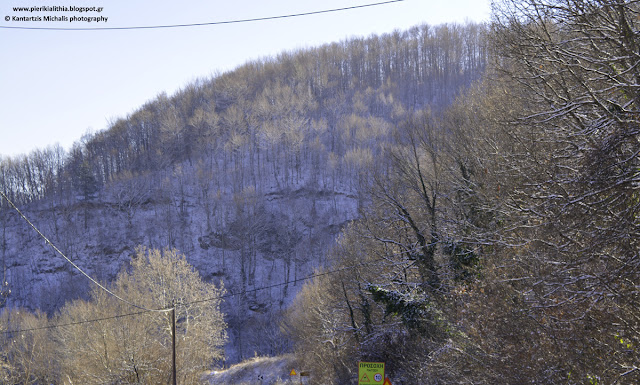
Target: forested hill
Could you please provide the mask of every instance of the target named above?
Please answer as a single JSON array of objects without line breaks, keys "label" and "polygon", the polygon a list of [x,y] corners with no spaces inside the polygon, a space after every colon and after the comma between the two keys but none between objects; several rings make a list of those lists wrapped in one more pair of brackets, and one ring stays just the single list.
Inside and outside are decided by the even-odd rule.
[{"label": "forested hill", "polygon": [[[105,130],[83,136],[68,153],[55,146],[22,156],[0,159],[0,189],[70,258],[102,281],[111,281],[138,246],[180,249],[207,280],[222,280],[230,291],[252,289],[300,278],[326,262],[325,254],[344,225],[358,216],[358,209],[367,199],[359,188],[370,168],[384,165],[383,149],[396,139],[396,127],[418,109],[440,110],[449,105],[459,93],[482,75],[487,61],[483,24],[421,26],[384,35],[356,38],[250,62],[232,71],[189,84],[172,96],[161,94],[128,116],[113,121]],[[12,291],[3,306],[37,308],[50,312],[84,292],[87,284],[3,200],[0,204],[0,251],[4,280]],[[252,296],[230,299],[227,314],[234,348],[232,360],[256,352],[277,353],[277,326],[272,320],[298,290],[300,283],[256,292]]]},{"label": "forested hill", "polygon": [[449,104],[461,88],[467,86],[483,72],[487,54],[483,41],[484,29],[480,24],[423,26],[380,36],[357,38],[250,62],[233,71],[187,85],[173,96],[161,94],[130,115],[114,122],[105,130],[82,137],[67,155],[55,148],[39,150],[23,157],[2,160],[0,183],[14,201],[23,203],[56,197],[65,201],[74,200],[79,193],[87,198],[127,174],[140,174],[167,169],[186,161],[191,165],[200,161],[213,162],[219,183],[241,190],[249,184],[261,190],[272,181],[286,187],[305,175],[326,182],[329,178],[321,172],[329,163],[339,167],[352,162],[354,154],[375,151],[376,143],[389,136],[389,128],[406,117],[407,113],[424,107],[439,108]]},{"label": "forested hill", "polygon": [[[214,294],[184,300],[179,294],[196,294],[222,282],[228,293],[221,308],[229,337],[224,358],[228,364],[258,355],[279,356],[210,375],[206,381],[235,383],[248,372],[255,381],[291,377],[284,364],[310,374],[309,384],[356,384],[361,378],[358,362],[385,362],[384,374],[395,384],[640,384],[640,118],[640,2],[618,0],[503,0],[492,2],[492,25],[423,26],[383,36],[355,39],[248,63],[232,72],[192,84],[172,96],[161,95],[103,131],[83,137],[68,154],[55,147],[0,161],[0,188],[44,234],[89,274],[143,300],[157,293],[165,299],[155,310],[176,308],[183,364],[177,376],[194,378],[215,367],[225,328]],[[3,200],[0,204],[0,252],[3,283],[0,296],[0,382],[5,383],[160,383],[170,377],[168,325],[165,314],[143,315],[159,322],[140,334],[141,318],[124,318],[123,301],[109,300],[101,290],[88,301],[68,299],[86,298],[88,284]],[[191,333],[192,321],[203,321],[197,308],[207,301],[217,333]],[[193,277],[192,265],[205,280],[163,278],[179,264]],[[203,289],[170,289],[168,283],[190,281]],[[143,286],[156,275],[158,284]],[[268,366],[274,376],[261,375]]]}]

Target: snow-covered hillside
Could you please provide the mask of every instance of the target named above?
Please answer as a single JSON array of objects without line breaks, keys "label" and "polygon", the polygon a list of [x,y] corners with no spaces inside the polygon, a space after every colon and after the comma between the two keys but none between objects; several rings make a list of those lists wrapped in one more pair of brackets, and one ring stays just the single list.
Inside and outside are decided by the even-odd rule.
[{"label": "snow-covered hillside", "polygon": [[[185,165],[180,174],[139,176],[128,180],[126,184],[114,183],[88,201],[79,200],[63,205],[33,204],[23,209],[24,214],[64,253],[89,274],[104,282],[110,282],[133,256],[136,248],[141,245],[154,248],[176,248],[187,256],[188,260],[206,280],[216,282],[222,281],[228,293],[240,293],[225,297],[224,308],[230,328],[230,342],[227,354],[229,362],[257,353],[266,354],[281,353],[287,346],[281,346],[277,322],[273,322],[294,296],[303,281],[299,281],[325,262],[326,252],[343,226],[357,216],[357,199],[353,192],[314,190],[303,184],[280,190],[274,189],[261,195],[249,187],[239,194],[221,192],[206,203],[193,178],[183,177],[194,172]],[[1,212],[3,241],[2,256],[8,284],[12,292],[7,301],[7,306],[54,311],[68,300],[83,296],[90,282],[73,268],[13,210],[4,207]],[[122,194],[133,195],[123,205]]]},{"label": "snow-covered hillside", "polygon": [[[309,274],[328,263],[327,253],[346,224],[358,217],[360,208],[366,207],[373,169],[383,176],[390,163],[385,154],[403,134],[398,128],[416,110],[443,108],[484,71],[486,60],[481,26],[419,26],[410,31],[345,41],[253,62],[216,77],[191,83],[172,96],[161,94],[128,116],[112,121],[106,130],[86,135],[67,153],[55,147],[14,159],[0,159],[0,187],[50,241],[90,275],[108,284],[131,259],[137,247],[178,249],[208,282],[223,282],[228,294],[223,308],[229,325],[228,364],[259,354],[276,355],[291,350],[278,328],[279,319]],[[3,306],[43,310],[52,314],[68,300],[85,296],[89,283],[29,226],[4,200],[0,204],[0,256],[4,281],[11,292]]]}]

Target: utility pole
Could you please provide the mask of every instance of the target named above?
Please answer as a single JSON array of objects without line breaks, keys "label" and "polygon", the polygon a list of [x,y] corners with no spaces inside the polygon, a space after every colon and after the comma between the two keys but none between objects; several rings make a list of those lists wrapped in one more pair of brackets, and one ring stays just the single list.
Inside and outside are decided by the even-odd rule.
[{"label": "utility pole", "polygon": [[173,385],[177,385],[176,366],[176,326],[175,307],[175,303],[171,311],[171,323],[172,345],[172,380]]}]

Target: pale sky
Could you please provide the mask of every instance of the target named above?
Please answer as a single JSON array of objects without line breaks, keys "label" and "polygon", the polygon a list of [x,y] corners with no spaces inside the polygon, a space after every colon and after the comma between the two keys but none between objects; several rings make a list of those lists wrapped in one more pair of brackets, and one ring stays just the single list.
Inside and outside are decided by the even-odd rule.
[{"label": "pale sky", "polygon": [[[208,78],[252,60],[275,55],[281,52],[316,46],[357,36],[361,37],[401,30],[424,23],[435,24],[471,21],[488,21],[490,12],[490,0],[406,0],[389,4],[343,11],[264,21],[230,24],[159,29],[69,31],[0,29],[0,157],[23,154],[58,143],[67,149],[85,133],[107,129],[109,121],[125,117],[162,92],[171,95],[197,78]],[[206,23],[296,14],[383,2],[385,0],[184,0],[180,1],[148,0],[0,0],[0,26],[53,27],[59,28],[124,27]],[[35,10],[31,12],[14,12],[14,7],[37,7],[42,6],[103,7],[102,12],[74,12]],[[102,22],[70,21],[44,21],[45,16],[74,16],[107,18]],[[15,21],[13,17],[35,17],[34,21]]]}]

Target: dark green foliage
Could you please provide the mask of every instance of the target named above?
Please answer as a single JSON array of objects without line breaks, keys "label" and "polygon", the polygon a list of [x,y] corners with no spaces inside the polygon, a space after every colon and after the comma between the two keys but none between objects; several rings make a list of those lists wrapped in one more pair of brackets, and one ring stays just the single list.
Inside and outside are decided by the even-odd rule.
[{"label": "dark green foliage", "polygon": [[98,184],[95,178],[87,161],[81,163],[77,172],[77,187],[82,196],[85,201],[91,199],[98,190]]},{"label": "dark green foliage", "polygon": [[428,334],[432,338],[443,333],[441,329],[445,324],[441,317],[442,316],[435,306],[431,302],[428,296],[421,292],[411,292],[403,293],[398,291],[385,289],[376,285],[368,285],[366,289],[372,296],[373,300],[385,306],[385,317],[390,316],[399,317],[404,325],[411,329],[423,334]]},{"label": "dark green foliage", "polygon": [[443,243],[443,253],[449,257],[450,266],[454,273],[454,279],[457,281],[464,281],[473,277],[475,268],[479,265],[479,257],[474,250],[460,242],[449,241]]}]

